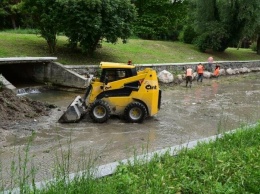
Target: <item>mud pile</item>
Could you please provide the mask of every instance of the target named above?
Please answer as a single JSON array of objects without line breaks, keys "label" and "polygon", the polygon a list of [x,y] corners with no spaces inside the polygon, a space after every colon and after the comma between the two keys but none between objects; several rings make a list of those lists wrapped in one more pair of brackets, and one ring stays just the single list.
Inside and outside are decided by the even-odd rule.
[{"label": "mud pile", "polygon": [[24,96],[17,96],[14,92],[10,90],[5,89],[1,91],[0,92],[0,128],[7,129],[8,129],[8,126],[13,124],[14,122],[18,123],[22,121],[22,122],[26,122],[27,120],[31,120],[40,116],[43,116],[48,115],[49,112],[52,107],[52,105],[45,103],[37,101],[32,100]]}]

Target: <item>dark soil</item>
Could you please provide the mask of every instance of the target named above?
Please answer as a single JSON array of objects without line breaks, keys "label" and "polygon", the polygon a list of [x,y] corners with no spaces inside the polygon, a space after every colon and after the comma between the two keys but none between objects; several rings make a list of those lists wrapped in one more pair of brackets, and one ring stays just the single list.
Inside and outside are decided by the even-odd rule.
[{"label": "dark soil", "polygon": [[14,123],[19,124],[19,122],[26,122],[41,116],[46,116],[49,114],[50,110],[52,107],[52,105],[45,103],[37,101],[32,100],[24,96],[17,96],[14,92],[10,90],[5,89],[1,91],[0,92],[0,116],[1,114],[0,121],[0,129],[1,127],[4,129],[8,129],[8,126],[10,126],[14,124]]}]

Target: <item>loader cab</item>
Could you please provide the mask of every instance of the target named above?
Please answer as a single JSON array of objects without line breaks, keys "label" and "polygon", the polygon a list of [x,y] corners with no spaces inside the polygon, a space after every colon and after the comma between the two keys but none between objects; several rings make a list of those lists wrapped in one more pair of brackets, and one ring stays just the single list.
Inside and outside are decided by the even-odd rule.
[{"label": "loader cab", "polygon": [[138,75],[137,74],[135,67],[134,69],[118,69],[112,68],[110,69],[103,69],[101,74],[100,81],[103,82],[107,82],[107,83],[119,80],[130,77]]}]

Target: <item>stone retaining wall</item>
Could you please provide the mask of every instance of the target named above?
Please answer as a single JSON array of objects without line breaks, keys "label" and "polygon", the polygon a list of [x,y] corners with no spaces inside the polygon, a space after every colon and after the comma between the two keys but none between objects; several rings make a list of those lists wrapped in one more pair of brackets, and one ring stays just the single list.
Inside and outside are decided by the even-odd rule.
[{"label": "stone retaining wall", "polygon": [[[191,68],[195,69],[198,64],[201,63],[205,66],[206,70],[208,68],[208,64],[205,62],[193,62],[191,63],[169,63],[159,64],[161,63],[155,64],[135,64],[137,67],[137,69],[143,69],[147,67],[153,68],[154,69],[158,72],[165,70],[169,71],[170,72],[176,72],[183,71],[187,66],[191,66]],[[225,69],[225,70],[230,68],[232,69],[241,68],[245,67],[251,69],[260,68],[260,60],[254,60],[250,61],[215,61],[212,66],[213,69],[217,63],[218,64],[220,65],[221,69]],[[74,71],[81,75],[94,74],[98,68],[98,65],[65,65],[66,68]]]}]

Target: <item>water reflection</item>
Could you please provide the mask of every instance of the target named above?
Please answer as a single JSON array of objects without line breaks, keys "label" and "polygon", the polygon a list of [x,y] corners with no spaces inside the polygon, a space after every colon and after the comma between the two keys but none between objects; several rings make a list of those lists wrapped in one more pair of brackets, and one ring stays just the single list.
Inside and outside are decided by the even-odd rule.
[{"label": "water reflection", "polygon": [[76,96],[81,95],[83,96],[83,90],[82,93],[78,92],[73,92],[54,90],[46,90],[39,93],[29,93],[27,96],[32,99],[34,100],[38,100],[39,101],[51,103],[61,107],[66,107],[74,100]]},{"label": "water reflection", "polygon": [[218,89],[219,85],[217,82],[213,82],[212,85],[213,91],[213,95],[216,95],[218,93]]}]

